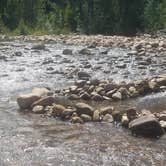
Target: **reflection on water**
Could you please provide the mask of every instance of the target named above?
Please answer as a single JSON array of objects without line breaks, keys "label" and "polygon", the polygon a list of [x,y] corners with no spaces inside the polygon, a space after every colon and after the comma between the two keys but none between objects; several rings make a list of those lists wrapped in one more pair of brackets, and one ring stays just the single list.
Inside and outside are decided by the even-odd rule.
[{"label": "reflection on water", "polygon": [[[83,125],[73,124],[53,119],[42,118],[38,115],[18,112],[15,100],[16,95],[22,91],[27,91],[36,86],[44,86],[55,87],[64,86],[73,82],[75,78],[71,79],[67,83],[68,77],[64,74],[73,67],[68,63],[64,64],[64,58],[69,58],[76,67],[81,67],[80,63],[88,60],[93,66],[98,65],[97,62],[102,59],[94,60],[99,56],[101,56],[98,49],[91,50],[98,54],[93,57],[81,57],[77,55],[69,56],[64,56],[61,54],[63,48],[70,47],[76,51],[83,46],[78,47],[61,45],[49,44],[47,46],[50,51],[41,51],[35,52],[30,49],[32,44],[30,43],[24,43],[14,42],[12,43],[7,43],[0,47],[0,56],[4,55],[7,56],[8,61],[0,60],[0,145],[0,165],[5,166],[13,165],[20,166],[48,166],[52,165],[75,166],[103,166],[124,166],[131,166],[135,165],[140,166],[162,166],[166,165],[166,137],[164,136],[159,140],[138,138],[132,137],[129,131],[113,124],[101,123],[87,123]],[[95,73],[102,78],[109,78],[113,77],[118,80],[125,75],[121,72],[129,68],[131,74],[126,80],[135,78],[135,75],[141,77],[140,71],[137,71],[133,60],[127,63],[128,68],[120,70],[114,75],[105,72],[88,69],[87,70],[95,76]],[[102,58],[107,60],[106,67],[114,68],[116,72],[116,68],[108,66],[108,59],[112,59],[112,65],[116,64],[113,57],[119,56],[125,60],[124,56],[126,55],[125,50],[120,50],[116,49],[110,51],[109,54]],[[140,99],[126,101],[111,103],[116,109],[123,110],[127,109],[129,107],[135,107]],[[61,70],[63,74],[47,74],[51,66],[55,70]],[[146,75],[162,73],[162,69],[156,66],[155,73],[151,73],[147,68]],[[98,103],[92,102],[91,104],[95,107],[102,107],[111,104],[109,103]],[[12,56],[15,51],[20,51],[24,54],[20,57]],[[47,58],[53,58],[53,62],[43,65]],[[129,61],[133,57],[128,57]]]}]

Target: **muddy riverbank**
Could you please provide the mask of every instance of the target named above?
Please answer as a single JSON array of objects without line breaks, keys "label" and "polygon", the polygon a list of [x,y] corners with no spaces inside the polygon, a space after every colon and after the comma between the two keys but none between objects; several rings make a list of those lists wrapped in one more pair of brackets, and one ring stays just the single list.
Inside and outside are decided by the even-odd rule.
[{"label": "muddy riverbank", "polygon": [[[113,79],[117,82],[135,80],[159,75],[165,73],[166,68],[165,64],[166,58],[163,52],[146,53],[146,55],[138,56],[135,54],[131,54],[131,49],[123,47],[109,46],[108,47],[98,46],[93,47],[90,42],[86,47],[82,41],[77,46],[72,44],[65,44],[57,39],[54,41],[45,40],[45,49],[36,50],[31,48],[44,41],[43,39],[38,41],[34,39],[30,42],[30,40],[23,40],[19,38],[12,41],[4,41],[0,42],[0,117],[0,129],[1,137],[0,141],[1,145],[0,160],[1,165],[44,165],[91,165],[105,165],[103,166],[112,165],[165,165],[166,163],[165,157],[166,146],[165,142],[166,140],[164,135],[160,140],[147,139],[131,137],[130,133],[120,127],[105,123],[89,123],[82,125],[68,123],[53,119],[46,119],[32,114],[19,112],[16,102],[16,96],[20,93],[28,92],[34,87],[49,87],[54,90],[63,88],[67,86],[73,85],[77,77],[77,70],[86,71],[94,78]],[[121,109],[136,106],[140,98],[137,99],[117,102],[111,104],[118,109]],[[79,54],[80,50],[87,48],[93,54],[89,55]],[[64,55],[63,52],[66,49],[72,49],[72,55]],[[151,64],[146,64],[145,62],[147,58],[151,58]],[[100,106],[106,105],[106,103],[99,103]],[[72,39],[73,42],[78,41]],[[91,44],[91,48],[87,47]],[[149,42],[153,40],[149,39]]]}]

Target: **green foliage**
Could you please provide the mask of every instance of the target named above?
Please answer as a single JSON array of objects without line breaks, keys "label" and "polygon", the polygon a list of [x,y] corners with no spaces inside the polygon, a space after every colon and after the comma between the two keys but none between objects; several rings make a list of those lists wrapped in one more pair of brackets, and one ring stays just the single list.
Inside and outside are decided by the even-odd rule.
[{"label": "green foliage", "polygon": [[78,32],[90,34],[109,34],[132,35],[139,31],[143,31],[152,32],[166,27],[166,0],[0,0],[0,32],[10,31],[17,34],[21,34],[25,35],[33,33],[44,34]]}]

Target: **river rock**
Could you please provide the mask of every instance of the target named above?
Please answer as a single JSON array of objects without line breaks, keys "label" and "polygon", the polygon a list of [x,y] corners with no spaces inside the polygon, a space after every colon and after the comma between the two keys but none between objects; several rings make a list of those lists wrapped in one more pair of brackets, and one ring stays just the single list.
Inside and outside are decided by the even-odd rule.
[{"label": "river rock", "polygon": [[84,78],[90,78],[91,77],[89,73],[83,71],[79,71],[77,74],[79,79],[83,79],[84,81]]},{"label": "river rock", "polygon": [[101,120],[100,118],[100,114],[99,110],[95,110],[93,114],[93,121],[97,122]]},{"label": "river rock", "polygon": [[113,99],[118,100],[122,100],[122,94],[119,92],[117,92],[113,94],[112,97]]},{"label": "river rock", "polygon": [[103,108],[100,109],[100,115],[112,114],[113,110],[114,112],[114,107],[110,106]]},{"label": "river rock", "polygon": [[76,107],[76,113],[77,111],[78,115],[85,114],[92,116],[93,116],[93,112],[94,112],[93,108],[87,104],[83,103],[77,103],[75,107]]},{"label": "river rock", "polygon": [[105,122],[112,123],[113,122],[113,118],[112,115],[108,114],[106,114],[103,118],[102,120]]},{"label": "river rock", "polygon": [[47,96],[49,97],[44,97],[36,101],[32,104],[32,108],[33,107],[37,105],[46,106],[50,106],[55,102],[55,98],[51,96]]},{"label": "river rock", "polygon": [[57,104],[55,106],[54,104],[51,111],[51,115],[55,117],[58,116],[58,117],[62,116],[62,113],[67,110],[66,109],[64,106]]},{"label": "river rock", "polygon": [[97,93],[96,92],[92,92],[91,94],[92,96],[92,100],[97,101],[102,101],[103,99],[103,97]]},{"label": "river rock", "polygon": [[80,95],[80,98],[85,100],[89,100],[91,97],[89,93],[85,92],[84,93]]},{"label": "river rock", "polygon": [[136,109],[132,108],[127,110],[126,109],[126,113],[128,120],[129,118],[129,121],[133,120],[137,118],[137,113]]},{"label": "river rock", "polygon": [[37,114],[41,114],[45,113],[44,107],[39,105],[38,105],[36,106],[32,109],[33,114],[34,113]]},{"label": "river rock", "polygon": [[122,125],[122,126],[127,127],[128,127],[129,123],[129,120],[127,114],[124,114],[122,117],[121,121]]},{"label": "river rock", "polygon": [[86,48],[85,48],[81,50],[80,49],[79,54],[86,55],[91,55],[92,54],[90,50]]},{"label": "river rock", "polygon": [[83,119],[77,116],[75,116],[71,118],[71,122],[74,123],[78,123],[83,124],[85,122],[82,120]]},{"label": "river rock", "polygon": [[164,130],[162,128],[160,124],[157,120],[157,119],[152,116],[146,115],[148,116],[142,116],[134,120],[129,123],[129,129],[131,130],[132,134],[144,136],[151,137],[155,137],[160,136],[164,134]]},{"label": "river rock", "polygon": [[21,95],[17,97],[17,102],[21,110],[22,109],[29,109],[34,102],[38,101],[41,97],[38,95],[31,93],[27,94]]},{"label": "river rock", "polygon": [[[69,119],[70,119],[70,118],[73,114],[74,112],[75,114],[75,109],[71,109],[71,108],[66,109],[63,107],[61,107],[61,111],[62,110],[60,114],[62,119],[66,120]],[[60,108],[60,107],[59,106],[59,108]]]},{"label": "river rock", "polygon": [[85,114],[81,114],[81,116],[80,116],[84,122],[90,122],[92,120],[91,116]]},{"label": "river rock", "polygon": [[72,55],[73,54],[73,50],[69,49],[64,49],[63,52],[64,55]]},{"label": "river rock", "polygon": [[45,48],[45,47],[44,43],[41,43],[37,44],[33,46],[32,45],[32,49],[39,50],[44,50]]}]

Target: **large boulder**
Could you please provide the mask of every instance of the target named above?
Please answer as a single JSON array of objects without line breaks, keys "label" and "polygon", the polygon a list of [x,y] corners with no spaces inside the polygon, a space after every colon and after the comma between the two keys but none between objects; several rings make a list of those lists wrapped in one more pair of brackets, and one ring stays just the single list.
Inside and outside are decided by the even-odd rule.
[{"label": "large boulder", "polygon": [[82,114],[86,114],[92,116],[93,116],[94,111],[92,107],[87,104],[83,103],[77,103],[75,107],[76,107],[76,111],[78,115]]},{"label": "large boulder", "polygon": [[164,130],[162,128],[160,124],[154,116],[146,115],[147,116],[142,116],[134,120],[129,123],[129,129],[131,130],[132,134],[143,136],[150,137],[156,137],[160,136],[164,134]]},{"label": "large boulder", "polygon": [[21,110],[22,109],[29,109],[33,103],[40,99],[41,97],[38,95],[31,93],[27,94],[21,95],[17,97],[17,102]]}]

